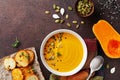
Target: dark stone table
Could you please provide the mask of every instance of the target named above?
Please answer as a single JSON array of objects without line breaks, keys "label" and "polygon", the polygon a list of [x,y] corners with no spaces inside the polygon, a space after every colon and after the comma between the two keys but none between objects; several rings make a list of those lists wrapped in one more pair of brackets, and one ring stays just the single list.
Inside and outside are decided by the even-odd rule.
[{"label": "dark stone table", "polygon": [[[120,0],[93,0],[95,6],[95,10],[93,14],[90,16],[86,18],[82,18],[77,15],[74,7],[77,0],[0,0],[0,58],[5,57],[3,56],[9,55],[14,52],[25,48],[34,46],[35,47],[38,54],[39,59],[42,71],[46,79],[47,80],[48,80],[49,74],[50,72],[46,70],[46,69],[41,62],[39,55],[40,53],[39,51],[42,40],[44,39],[47,34],[54,30],[62,28],[69,29],[74,31],[81,35],[83,38],[87,38],[91,39],[95,38],[92,31],[92,27],[98,20],[103,19],[107,20],[110,24],[112,24],[115,29],[120,33]],[[104,57],[105,59],[104,67],[101,73],[104,73],[104,80],[119,80],[120,78],[120,59],[111,59],[105,56],[98,42],[98,53]],[[69,16],[69,19],[67,20],[62,24],[57,24],[55,23],[53,17],[52,19],[52,14],[55,13],[52,7],[53,4],[59,5],[61,7],[65,8],[67,14],[68,12]],[[72,26],[67,28],[66,23],[69,22],[71,23],[73,20],[77,20],[79,24],[82,21],[86,22],[84,24],[80,24],[80,27],[77,29],[76,30],[75,25],[72,24]],[[13,48],[11,45],[15,40],[16,37],[20,40],[21,44],[18,48]],[[116,72],[114,74],[110,74],[110,72],[109,72],[112,67],[114,67],[116,68]],[[73,7],[73,11],[68,11],[67,8],[68,6],[72,6]],[[46,9],[50,11],[50,14],[48,15],[45,14]],[[105,68],[106,64],[110,64],[110,68],[108,69]],[[61,16],[64,17],[66,16]]]}]

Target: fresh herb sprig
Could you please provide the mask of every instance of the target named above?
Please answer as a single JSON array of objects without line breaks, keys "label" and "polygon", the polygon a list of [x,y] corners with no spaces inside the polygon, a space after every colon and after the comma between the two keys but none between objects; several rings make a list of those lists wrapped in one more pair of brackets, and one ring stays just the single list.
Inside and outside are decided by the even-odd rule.
[{"label": "fresh herb sprig", "polygon": [[13,48],[17,48],[19,46],[20,42],[17,38],[16,36],[16,39],[14,43],[12,45]]}]

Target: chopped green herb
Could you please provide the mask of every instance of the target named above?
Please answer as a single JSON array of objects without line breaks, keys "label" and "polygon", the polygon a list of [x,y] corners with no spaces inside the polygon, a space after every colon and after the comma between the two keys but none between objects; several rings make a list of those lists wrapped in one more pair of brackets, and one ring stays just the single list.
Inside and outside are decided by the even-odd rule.
[{"label": "chopped green herb", "polygon": [[32,65],[32,69],[31,69],[34,73],[36,71],[34,67]]},{"label": "chopped green herb", "polygon": [[18,47],[20,42],[17,38],[16,36],[16,39],[14,43],[12,45],[13,48],[17,48]]},{"label": "chopped green herb", "polygon": [[56,42],[56,40],[55,36],[50,37],[55,40]]},{"label": "chopped green herb", "polygon": [[28,59],[29,59],[29,56],[24,56]]},{"label": "chopped green herb", "polygon": [[63,55],[59,52],[57,52],[57,57],[61,56]]},{"label": "chopped green herb", "polygon": [[21,56],[24,56],[24,52],[20,53],[23,55]]},{"label": "chopped green herb", "polygon": [[60,77],[54,74],[50,74],[50,76],[49,80],[59,80]]}]

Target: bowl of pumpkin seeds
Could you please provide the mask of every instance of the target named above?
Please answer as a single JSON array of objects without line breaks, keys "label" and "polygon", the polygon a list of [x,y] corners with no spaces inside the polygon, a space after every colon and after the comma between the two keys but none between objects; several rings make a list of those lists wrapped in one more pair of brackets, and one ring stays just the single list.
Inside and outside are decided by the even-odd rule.
[{"label": "bowl of pumpkin seeds", "polygon": [[91,15],[94,11],[94,3],[90,0],[77,0],[75,7],[76,8],[76,12],[77,12],[79,16],[83,17],[87,17]]}]

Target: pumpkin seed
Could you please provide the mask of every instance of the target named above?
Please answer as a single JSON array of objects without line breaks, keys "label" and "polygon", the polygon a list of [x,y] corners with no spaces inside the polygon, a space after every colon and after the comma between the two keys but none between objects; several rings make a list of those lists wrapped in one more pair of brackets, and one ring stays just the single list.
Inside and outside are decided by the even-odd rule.
[{"label": "pumpkin seed", "polygon": [[60,6],[56,6],[56,8],[60,10]]},{"label": "pumpkin seed", "polygon": [[81,21],[81,24],[84,24],[84,21]]},{"label": "pumpkin seed", "polygon": [[56,9],[57,5],[55,4],[53,4],[53,9]]},{"label": "pumpkin seed", "polygon": [[55,19],[59,19],[60,17],[59,18],[58,14],[54,14],[51,16]]},{"label": "pumpkin seed", "polygon": [[65,21],[61,19],[60,22],[61,24],[65,22]]},{"label": "pumpkin seed", "polygon": [[50,14],[50,11],[45,11],[45,14]]},{"label": "pumpkin seed", "polygon": [[113,74],[115,73],[115,67],[113,67],[112,69],[111,67],[110,73]]},{"label": "pumpkin seed", "polygon": [[63,9],[62,7],[60,10],[61,15],[64,15],[65,11],[64,7]]},{"label": "pumpkin seed", "polygon": [[76,28],[79,28],[81,26],[78,24],[77,23]]},{"label": "pumpkin seed", "polygon": [[69,15],[67,13],[65,17],[67,20],[69,17]]},{"label": "pumpkin seed", "polygon": [[60,23],[60,19],[56,19],[55,22],[56,23]]},{"label": "pumpkin seed", "polygon": [[57,13],[61,11],[58,9],[56,9],[55,12],[57,12]]},{"label": "pumpkin seed", "polygon": [[74,9],[70,6],[68,6],[68,10],[71,11]]},{"label": "pumpkin seed", "polygon": [[71,22],[74,24],[77,24],[77,21],[75,20]]},{"label": "pumpkin seed", "polygon": [[71,27],[71,24],[70,23],[66,23],[67,26],[70,27]]}]

